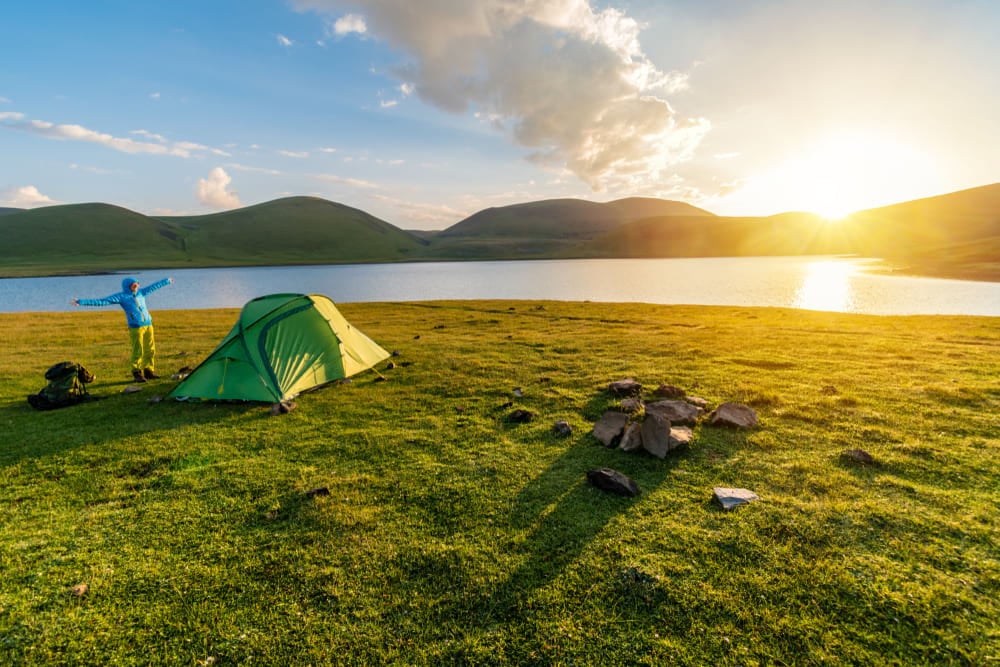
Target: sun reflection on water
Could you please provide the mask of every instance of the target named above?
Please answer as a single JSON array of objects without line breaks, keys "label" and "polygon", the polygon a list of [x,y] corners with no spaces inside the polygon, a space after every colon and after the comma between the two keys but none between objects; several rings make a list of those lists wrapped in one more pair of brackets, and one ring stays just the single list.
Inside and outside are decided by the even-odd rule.
[{"label": "sun reflection on water", "polygon": [[804,279],[795,297],[794,307],[811,310],[843,312],[852,312],[855,307],[851,278],[858,270],[855,263],[846,261],[820,261],[807,264]]}]

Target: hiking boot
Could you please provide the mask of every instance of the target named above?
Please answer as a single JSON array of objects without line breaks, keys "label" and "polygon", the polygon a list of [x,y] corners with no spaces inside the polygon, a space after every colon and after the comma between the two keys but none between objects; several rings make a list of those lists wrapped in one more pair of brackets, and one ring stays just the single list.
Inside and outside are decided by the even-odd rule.
[{"label": "hiking boot", "polygon": [[144,378],[148,380],[153,379],[158,379],[161,377],[156,374],[150,369],[145,369],[142,374],[143,374]]},{"label": "hiking boot", "polygon": [[144,377],[142,372],[135,369],[132,373],[133,380],[137,383],[145,383],[146,381],[145,377]]}]

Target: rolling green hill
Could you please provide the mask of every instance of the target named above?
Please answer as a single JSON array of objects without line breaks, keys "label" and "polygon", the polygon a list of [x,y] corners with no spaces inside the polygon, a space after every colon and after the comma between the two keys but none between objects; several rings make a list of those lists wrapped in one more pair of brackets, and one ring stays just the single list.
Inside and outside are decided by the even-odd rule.
[{"label": "rolling green hill", "polygon": [[315,197],[290,197],[217,214],[185,217],[164,217],[159,219],[182,230],[189,256],[202,262],[209,261],[211,265],[336,263],[347,262],[394,261],[415,256],[427,242],[363,211]]},{"label": "rolling green hill", "polygon": [[1000,281],[1000,183],[863,211],[835,223],[807,213],[787,213],[766,217],[722,217],[680,202],[634,197],[602,204],[575,199],[545,200],[483,210],[440,232],[407,232],[361,210],[314,197],[291,197],[212,215],[152,218],[109,204],[76,204],[10,212],[0,216],[0,276],[44,275],[149,268],[350,263],[431,260],[470,260],[536,258],[728,256],[844,253],[884,258],[913,273]]},{"label": "rolling green hill", "polygon": [[427,242],[357,209],[313,197],[292,197],[223,213],[201,216],[151,218],[120,207],[104,204],[86,204],[46,207],[0,216],[0,234],[6,240],[0,251],[0,276],[49,275],[129,269],[283,264],[318,264],[346,262],[398,261],[417,255]]},{"label": "rolling green hill", "polygon": [[0,207],[0,215],[4,215],[23,211],[24,209],[8,207]]},{"label": "rolling green hill", "polygon": [[636,197],[604,203],[575,199],[554,199],[485,209],[438,233],[432,240],[429,252],[438,257],[456,259],[505,258],[562,255],[579,245],[631,221],[656,215],[663,216],[682,215],[696,217],[713,217],[711,213],[682,202]]},{"label": "rolling green hill", "polygon": [[596,238],[565,249],[562,254],[568,257],[649,257],[780,255],[842,253],[885,258],[902,268],[918,273],[991,280],[1000,279],[1000,184],[995,184],[858,212],[840,221],[827,221],[818,216],[805,213],[788,213],[765,217],[726,217],[658,216],[626,223]]},{"label": "rolling green hill", "polygon": [[47,207],[11,213],[0,217],[2,272],[7,275],[30,275],[36,272],[55,274],[105,270],[119,268],[140,268],[158,266],[173,266],[184,262],[186,257],[180,235],[168,224],[120,207],[99,203],[87,203]]}]

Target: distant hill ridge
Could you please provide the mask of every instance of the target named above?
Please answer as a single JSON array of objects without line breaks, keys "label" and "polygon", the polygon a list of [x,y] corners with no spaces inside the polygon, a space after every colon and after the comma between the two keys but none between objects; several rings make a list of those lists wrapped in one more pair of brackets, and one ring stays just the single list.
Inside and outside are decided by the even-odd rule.
[{"label": "distant hill ridge", "polygon": [[850,253],[887,258],[927,268],[938,274],[1000,279],[1000,187],[1000,183],[863,211],[834,224],[807,213],[786,213],[764,217],[721,216],[682,202],[636,197],[601,203],[577,199],[554,199],[490,208],[476,213],[440,232],[406,231],[357,208],[315,197],[288,197],[224,212],[194,216],[148,216],[114,205],[99,203],[63,205],[24,210],[0,210],[0,276],[37,275],[151,268],[354,263],[460,259],[707,256]]}]

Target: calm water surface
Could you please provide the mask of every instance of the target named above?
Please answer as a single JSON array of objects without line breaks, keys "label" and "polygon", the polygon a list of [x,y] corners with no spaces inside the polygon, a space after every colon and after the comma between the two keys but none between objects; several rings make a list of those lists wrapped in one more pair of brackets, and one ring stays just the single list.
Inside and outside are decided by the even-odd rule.
[{"label": "calm water surface", "polygon": [[742,258],[554,260],[422,263],[162,270],[95,276],[33,278],[0,280],[0,312],[70,311],[72,297],[101,297],[118,291],[123,275],[134,275],[143,285],[171,275],[176,283],[150,296],[151,310],[201,308],[240,307],[248,300],[265,294],[285,292],[323,293],[337,302],[385,302],[464,299],[539,299],[548,300],[744,306],[770,306],[874,314],[954,314],[1000,316],[1000,283],[881,275],[865,271],[876,261],[834,257],[754,257]]}]

